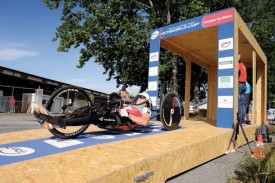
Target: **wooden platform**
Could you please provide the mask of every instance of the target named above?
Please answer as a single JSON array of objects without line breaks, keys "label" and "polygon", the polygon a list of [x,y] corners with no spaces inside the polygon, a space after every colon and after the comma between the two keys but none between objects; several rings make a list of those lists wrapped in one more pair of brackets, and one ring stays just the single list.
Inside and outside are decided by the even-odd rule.
[{"label": "wooden platform", "polygon": [[[41,182],[45,183],[62,182],[76,183],[85,182],[134,182],[135,178],[147,174],[148,178],[141,182],[164,182],[169,178],[199,165],[224,154],[227,149],[233,129],[218,128],[201,121],[181,121],[182,129],[163,133],[109,143],[96,145],[69,151],[61,153],[16,163],[0,166],[0,183],[21,182],[30,183]],[[2,144],[52,136],[47,130],[41,129],[28,131],[0,134],[0,142]],[[257,126],[247,124],[244,128],[250,141],[254,139],[254,133]],[[246,144],[242,133],[241,132],[238,138],[238,145]],[[90,126],[90,130],[101,130]],[[1,156],[0,161],[5,157]]]}]

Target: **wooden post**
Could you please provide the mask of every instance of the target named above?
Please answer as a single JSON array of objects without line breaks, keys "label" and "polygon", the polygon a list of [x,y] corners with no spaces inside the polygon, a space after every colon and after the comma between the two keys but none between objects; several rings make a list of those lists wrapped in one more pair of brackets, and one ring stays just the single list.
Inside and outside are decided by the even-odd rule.
[{"label": "wooden post", "polygon": [[252,109],[252,124],[255,125],[257,124],[256,118],[257,114],[256,112],[257,106],[257,95],[256,91],[257,93],[256,87],[257,89],[256,84],[257,86],[256,81],[256,76],[257,72],[256,74],[257,69],[256,60],[256,53],[253,49],[252,56],[252,83],[253,89],[252,87],[253,92],[253,96]]},{"label": "wooden post", "polygon": [[216,113],[217,107],[216,109],[217,103],[217,67],[214,65],[213,65],[209,67],[208,72],[208,83],[207,100],[207,121],[208,119],[210,123],[211,121],[211,124],[215,125],[216,117]]},{"label": "wooden post", "polygon": [[234,101],[234,105],[233,103],[234,109],[234,119],[233,123],[236,123],[237,121],[237,116],[239,104],[239,96],[238,87],[239,69],[238,67],[239,63],[239,54],[241,55],[240,51],[239,50],[239,23],[238,21],[234,21],[234,55],[234,97],[233,95]]},{"label": "wooden post", "polygon": [[[263,97],[264,101],[263,102],[263,106],[262,111],[263,109],[262,113],[263,111],[263,121],[265,121],[267,117],[266,114],[267,116],[267,64],[264,64],[264,74],[263,72],[264,76],[264,80],[263,84],[264,84],[263,88],[262,88],[264,96]],[[266,61],[265,63],[267,63]]]},{"label": "wooden post", "polygon": [[190,58],[186,58],[186,71],[185,88],[185,98],[184,115],[184,120],[189,119],[189,108],[190,98],[191,78],[191,63]]},{"label": "wooden post", "polygon": [[257,116],[257,124],[261,124],[265,122],[266,118],[266,82],[265,77],[266,79],[266,72],[265,74],[266,68],[266,64],[265,64],[262,62],[258,62],[257,65],[257,76],[256,74],[257,80]]}]

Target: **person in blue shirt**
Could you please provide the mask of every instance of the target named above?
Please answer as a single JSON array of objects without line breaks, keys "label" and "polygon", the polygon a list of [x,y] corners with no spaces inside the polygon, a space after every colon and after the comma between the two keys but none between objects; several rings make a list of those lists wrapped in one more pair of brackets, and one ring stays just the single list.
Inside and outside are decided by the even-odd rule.
[{"label": "person in blue shirt", "polygon": [[244,102],[246,111],[245,120],[246,120],[246,124],[250,124],[249,113],[249,107],[251,99],[252,88],[250,84],[248,82],[244,83],[246,84],[246,90],[244,98]]}]

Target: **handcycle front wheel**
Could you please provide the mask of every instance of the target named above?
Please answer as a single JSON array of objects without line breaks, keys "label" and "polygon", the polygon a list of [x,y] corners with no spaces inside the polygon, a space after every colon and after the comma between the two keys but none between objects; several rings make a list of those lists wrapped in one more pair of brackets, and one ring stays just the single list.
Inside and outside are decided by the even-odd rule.
[{"label": "handcycle front wheel", "polygon": [[[62,117],[64,118],[71,119],[84,116],[89,114],[90,108],[92,103],[91,99],[87,93],[86,92],[86,91],[79,87],[73,86],[66,86],[68,87],[64,87],[60,88],[53,93],[49,99],[49,100],[46,106],[47,110],[54,116]],[[54,128],[49,130],[52,134],[60,138],[67,139],[76,137],[83,133],[89,127],[89,123],[84,125],[74,126],[68,126],[64,129],[54,125],[53,124]]]},{"label": "handcycle front wheel", "polygon": [[181,103],[179,98],[177,94],[175,93],[170,92],[166,94],[162,101],[160,108],[160,118],[164,128],[168,130],[173,130],[177,128],[180,122],[181,118]]}]

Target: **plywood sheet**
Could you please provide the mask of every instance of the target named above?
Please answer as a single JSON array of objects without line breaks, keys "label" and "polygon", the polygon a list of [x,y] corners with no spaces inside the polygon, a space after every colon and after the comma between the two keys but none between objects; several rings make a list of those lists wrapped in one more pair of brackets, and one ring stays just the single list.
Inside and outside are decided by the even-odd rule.
[{"label": "plywood sheet", "polygon": [[[163,182],[167,179],[177,174],[199,165],[225,153],[230,138],[232,133],[232,129],[217,128],[201,121],[181,121],[182,129],[154,135],[97,145],[69,151],[53,155],[12,164],[6,165],[0,167],[0,183],[13,182],[71,182],[133,182],[134,178],[140,175],[146,174],[148,172],[154,172],[154,175],[148,177],[145,182]],[[251,141],[254,137],[254,130],[257,126],[246,126],[247,136]],[[245,142],[240,134],[239,145]],[[31,131],[25,131],[20,134],[31,134]],[[35,129],[33,137],[38,134]],[[10,138],[7,133],[5,138]],[[27,140],[30,137],[24,136]]]}]

